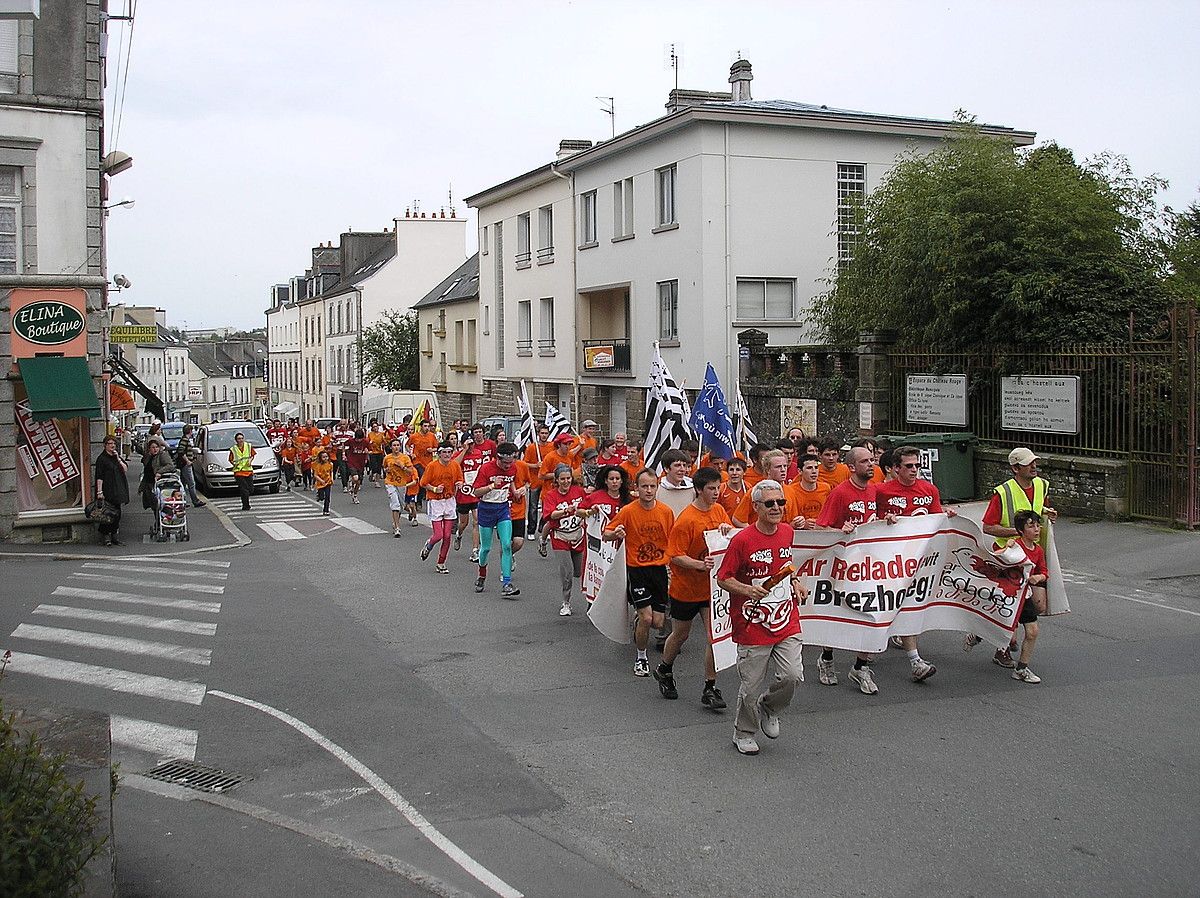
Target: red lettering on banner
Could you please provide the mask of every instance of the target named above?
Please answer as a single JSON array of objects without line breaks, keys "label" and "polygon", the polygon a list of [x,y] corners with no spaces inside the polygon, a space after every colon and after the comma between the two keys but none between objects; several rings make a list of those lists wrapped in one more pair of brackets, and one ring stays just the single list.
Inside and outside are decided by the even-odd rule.
[{"label": "red lettering on banner", "polygon": [[28,400],[24,400],[15,404],[16,416],[18,423],[33,454],[46,479],[48,487],[56,488],[79,476],[80,472],[54,420],[34,422]]}]

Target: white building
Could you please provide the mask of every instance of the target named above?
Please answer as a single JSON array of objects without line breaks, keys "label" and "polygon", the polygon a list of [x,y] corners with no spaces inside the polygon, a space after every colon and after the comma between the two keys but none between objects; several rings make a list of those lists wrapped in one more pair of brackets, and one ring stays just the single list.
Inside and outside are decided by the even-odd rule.
[{"label": "white building", "polygon": [[296,302],[303,293],[304,281],[300,278],[292,278],[290,283],[272,286],[271,298],[272,304],[267,311],[268,371],[270,417],[286,418],[299,416],[302,410],[300,313]]},{"label": "white building", "polygon": [[[573,199],[569,180],[555,174],[552,164],[548,164],[467,198],[466,202],[478,210],[479,246],[479,299],[482,341],[479,354],[480,407],[467,417],[515,413],[514,397],[520,381],[525,380],[534,409],[544,409],[543,402],[550,402],[572,419],[576,374],[575,351],[575,264]],[[591,146],[590,141],[561,141],[559,159]]]},{"label": "white building", "polygon": [[438,403],[442,426],[457,419],[476,419],[481,386],[478,352],[479,342],[479,253],[467,260],[415,304],[414,309],[418,313],[420,386],[438,392]]}]

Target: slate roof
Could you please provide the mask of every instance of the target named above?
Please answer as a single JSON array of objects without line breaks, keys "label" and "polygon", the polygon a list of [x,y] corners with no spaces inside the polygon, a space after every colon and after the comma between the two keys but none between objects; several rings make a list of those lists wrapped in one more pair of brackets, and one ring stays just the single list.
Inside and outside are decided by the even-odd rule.
[{"label": "slate roof", "polygon": [[477,252],[468,259],[413,306],[417,309],[475,299],[479,297],[479,253]]}]

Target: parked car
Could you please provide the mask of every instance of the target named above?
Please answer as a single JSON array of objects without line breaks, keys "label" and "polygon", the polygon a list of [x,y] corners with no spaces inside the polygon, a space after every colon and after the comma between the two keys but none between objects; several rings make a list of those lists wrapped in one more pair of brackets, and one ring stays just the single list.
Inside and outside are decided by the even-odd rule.
[{"label": "parked car", "polygon": [[149,433],[151,426],[150,424],[136,424],[133,429],[131,446],[134,454],[141,455],[145,454],[146,448],[146,438]]},{"label": "parked car", "polygon": [[162,425],[161,432],[161,436],[165,439],[168,448],[173,455],[183,434],[184,422],[167,422]]},{"label": "parked car", "polygon": [[280,491],[281,481],[279,462],[262,429],[250,421],[221,421],[201,427],[196,441],[197,451],[193,466],[196,479],[204,492],[211,495],[214,490],[234,489],[236,485],[232,467],[229,461],[229,450],[234,445],[236,433],[241,432],[254,451],[252,463],[256,488],[265,487],[272,493]]}]

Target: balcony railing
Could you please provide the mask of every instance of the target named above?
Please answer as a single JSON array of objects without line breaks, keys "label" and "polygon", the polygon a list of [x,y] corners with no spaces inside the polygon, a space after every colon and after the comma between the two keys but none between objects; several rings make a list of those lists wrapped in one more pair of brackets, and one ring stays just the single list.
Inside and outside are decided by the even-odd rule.
[{"label": "balcony railing", "polygon": [[515,256],[515,261],[516,267],[521,268],[529,267],[531,262],[531,254],[528,250],[520,252],[517,252]]},{"label": "balcony railing", "polygon": [[582,370],[588,373],[605,374],[609,373],[626,374],[631,373],[631,342],[626,337],[602,340],[582,340],[583,360]]},{"label": "balcony railing", "polygon": [[552,246],[539,248],[537,254],[537,260],[539,264],[546,264],[554,260],[554,247]]},{"label": "balcony railing", "polygon": [[533,341],[530,339],[520,339],[516,341],[517,356],[532,356],[532,351]]},{"label": "balcony railing", "polygon": [[548,339],[540,339],[538,342],[538,350],[540,356],[553,356],[556,354],[555,347],[555,339],[550,338]]}]

